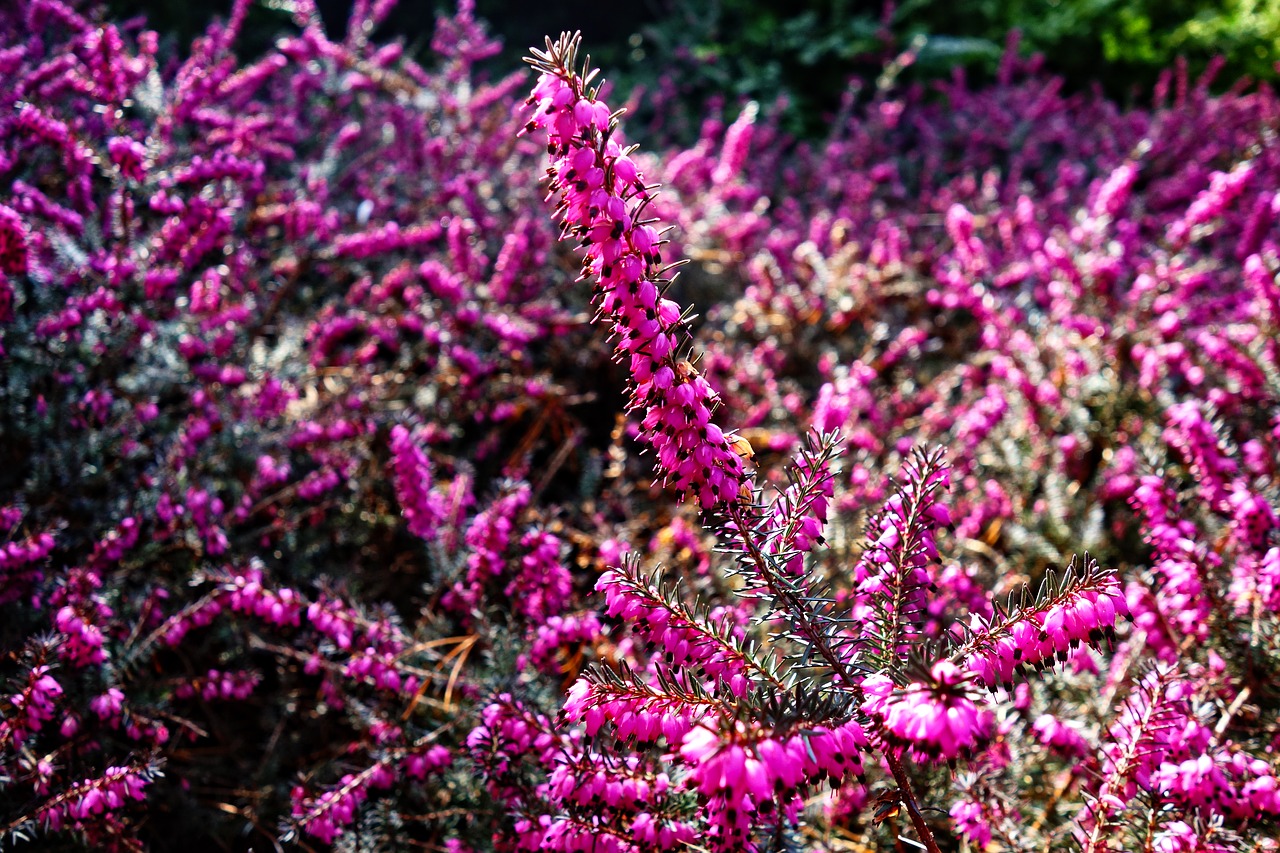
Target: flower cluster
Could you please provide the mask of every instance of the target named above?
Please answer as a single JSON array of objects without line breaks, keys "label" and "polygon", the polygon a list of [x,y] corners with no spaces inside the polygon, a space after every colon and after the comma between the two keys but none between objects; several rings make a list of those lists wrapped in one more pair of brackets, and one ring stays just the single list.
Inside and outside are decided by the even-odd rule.
[{"label": "flower cluster", "polygon": [[120,834],[123,812],[130,804],[144,800],[147,788],[158,775],[155,769],[142,766],[109,766],[99,777],[82,780],[36,810],[34,816],[51,830],[58,831],[65,829],[84,833],[86,837],[104,844],[111,844],[114,836]]},{"label": "flower cluster", "polygon": [[612,112],[589,88],[591,75],[575,73],[577,44],[567,36],[530,60],[542,73],[528,102],[533,116],[525,129],[546,131],[554,160],[548,171],[551,193],[558,196],[563,236],[580,241],[583,248],[583,277],[595,279],[595,302],[617,339],[617,356],[627,363],[632,382],[631,407],[643,411],[642,434],[655,451],[658,470],[679,493],[694,495],[707,508],[738,501],[750,489],[746,463],[752,451],[743,438],[724,431],[712,418],[720,398],[694,365],[679,354],[687,331],[682,307],[665,295],[659,232],[643,217],[652,195],[635,163],[622,148]]},{"label": "flower cluster", "polygon": [[390,445],[393,457],[393,472],[397,493],[408,528],[412,534],[428,539],[432,538],[443,519],[444,511],[440,495],[432,490],[432,474],[429,460],[408,429],[400,424],[392,428]]},{"label": "flower cluster", "polygon": [[56,704],[63,692],[61,685],[51,674],[48,665],[36,665],[27,673],[28,683],[22,690],[8,698],[13,713],[0,723],[0,742],[12,743],[13,748],[20,748],[27,735],[40,731],[44,724],[55,718]]},{"label": "flower cluster", "polygon": [[[327,844],[331,843],[354,822],[362,806],[373,792],[389,789],[397,781],[397,768],[409,778],[420,781],[430,772],[438,772],[451,764],[449,750],[436,746],[401,755],[393,754],[374,763],[359,773],[349,773],[342,776],[336,786],[316,796],[310,796],[304,786],[295,786],[291,792],[293,828]],[[399,730],[393,727],[384,732],[384,739],[394,738]]]},{"label": "flower cluster", "polygon": [[[564,672],[573,666],[575,656],[582,654],[582,647],[599,639],[605,631],[595,612],[584,613],[551,616],[537,628],[529,654],[531,664],[544,673]],[[564,660],[565,652],[569,652],[568,660]]]},{"label": "flower cluster", "polygon": [[[54,535],[48,532],[43,532],[20,540],[11,540],[0,548],[0,571],[5,582],[5,590],[0,593],[0,599],[11,599],[21,595],[22,590],[42,577],[36,568],[21,569],[40,564],[54,549],[56,542]],[[14,510],[14,519],[21,518],[21,513]],[[14,527],[12,523],[5,527]]]},{"label": "flower cluster", "polygon": [[1124,593],[1115,579],[1086,558],[1086,564],[1076,583],[1063,591],[1039,597],[1034,603],[1011,606],[990,621],[975,616],[965,630],[964,649],[957,654],[957,660],[989,689],[1011,689],[1014,676],[1062,662],[1083,645],[1096,645],[1104,641],[1114,642],[1117,619],[1128,616],[1128,608]]},{"label": "flower cluster", "polygon": [[605,571],[595,587],[605,595],[606,614],[632,624],[656,646],[661,648],[669,665],[680,668],[695,668],[716,682],[723,682],[735,696],[745,694],[749,681],[749,669],[753,664],[741,646],[742,639],[730,624],[708,625],[706,618],[686,610],[654,590],[647,580],[638,575],[638,565],[633,562],[624,568]]},{"label": "flower cluster", "polygon": [[988,738],[994,733],[994,721],[990,711],[980,709],[971,696],[964,672],[950,661],[942,660],[932,667],[927,681],[913,681],[904,688],[897,688],[885,677],[874,677],[863,683],[868,697],[862,709],[880,723],[889,742],[896,747],[909,750],[921,761],[942,760],[953,762],[962,755],[970,754],[980,740]]}]

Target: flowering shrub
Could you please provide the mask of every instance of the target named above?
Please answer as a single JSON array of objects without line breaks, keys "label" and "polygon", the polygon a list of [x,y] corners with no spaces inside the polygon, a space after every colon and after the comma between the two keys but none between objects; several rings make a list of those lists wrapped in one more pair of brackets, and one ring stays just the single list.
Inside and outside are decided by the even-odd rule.
[{"label": "flowering shrub", "polygon": [[0,679],[0,844],[43,849],[169,849],[197,835],[224,849],[668,850],[825,849],[849,839],[930,849],[1273,850],[1279,824],[1280,388],[1280,153],[1269,142],[1280,105],[1269,88],[1220,95],[1171,73],[1151,109],[1123,111],[1099,97],[1065,96],[1032,65],[1008,58],[996,86],[883,91],[863,106],[850,99],[821,144],[786,139],[766,109],[707,119],[692,149],[639,153],[568,35],[530,57],[539,76],[523,109],[524,76],[487,81],[476,65],[496,49],[466,2],[439,26],[427,64],[369,39],[389,4],[357,4],[343,42],[328,39],[311,2],[292,2],[276,47],[247,64],[234,54],[245,1],[178,59],[162,55],[153,32],[59,0],[27,0],[0,10],[0,212]]}]

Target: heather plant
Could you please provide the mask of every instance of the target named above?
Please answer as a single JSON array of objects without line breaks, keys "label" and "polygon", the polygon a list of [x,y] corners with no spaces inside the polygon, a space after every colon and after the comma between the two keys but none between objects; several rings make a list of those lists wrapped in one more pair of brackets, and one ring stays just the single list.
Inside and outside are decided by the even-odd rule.
[{"label": "heather plant", "polygon": [[0,678],[0,844],[17,849],[230,849],[763,850],[919,846],[925,849],[1274,850],[1280,813],[1277,607],[1280,603],[1280,306],[1275,93],[1240,86],[1220,96],[1175,68],[1149,108],[1123,110],[1098,95],[1074,95],[1010,51],[993,86],[885,87],[867,101],[850,96],[821,143],[790,140],[772,106],[707,116],[692,147],[650,154],[634,148],[570,35],[535,52],[532,95],[520,74],[490,82],[476,65],[497,50],[467,3],[439,22],[429,58],[370,40],[389,3],[357,4],[342,42],[329,40],[311,3],[292,3],[274,49],[245,62],[236,53],[246,2],[177,58],[138,22],[110,24],[97,7],[29,0],[0,10],[0,70],[12,81],[0,119]]}]

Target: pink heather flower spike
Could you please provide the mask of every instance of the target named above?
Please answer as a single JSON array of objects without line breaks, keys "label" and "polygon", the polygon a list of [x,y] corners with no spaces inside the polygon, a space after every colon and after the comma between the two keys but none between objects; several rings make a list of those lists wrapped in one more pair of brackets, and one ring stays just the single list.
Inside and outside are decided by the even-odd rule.
[{"label": "pink heather flower spike", "polygon": [[712,418],[720,398],[696,367],[678,352],[689,334],[684,309],[664,295],[669,267],[662,267],[660,234],[644,216],[653,191],[619,142],[616,117],[589,86],[594,72],[575,71],[578,37],[563,36],[526,60],[542,73],[527,103],[533,110],[525,131],[542,130],[547,133],[552,164],[548,170],[550,196],[560,197],[556,212],[562,222],[562,238],[579,240],[584,279],[595,279],[594,300],[600,317],[610,323],[617,341],[616,357],[627,361],[632,381],[630,409],[644,411],[641,435],[654,450],[663,481],[709,508],[750,500],[751,483],[746,464],[752,453],[746,440],[722,429]]},{"label": "pink heather flower spike", "polygon": [[951,660],[969,671],[980,682],[993,691],[1001,687],[1011,690],[1014,674],[1064,661],[1083,644],[1094,646],[1114,641],[1116,619],[1128,618],[1128,607],[1123,590],[1112,572],[1103,569],[1086,554],[1082,568],[1073,561],[1065,571],[1066,581],[1059,590],[1046,583],[1050,593],[1028,604],[1012,608],[988,621],[975,618],[976,628],[968,630]]}]

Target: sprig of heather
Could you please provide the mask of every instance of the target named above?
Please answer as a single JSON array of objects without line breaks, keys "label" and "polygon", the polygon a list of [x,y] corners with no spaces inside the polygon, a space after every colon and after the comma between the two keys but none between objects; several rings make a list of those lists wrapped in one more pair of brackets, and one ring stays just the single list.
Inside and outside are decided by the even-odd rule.
[{"label": "sprig of heather", "polygon": [[[44,644],[36,644],[24,657],[25,671],[22,682],[14,686],[16,690],[7,697],[7,708],[4,718],[0,720],[0,756],[20,750],[24,742],[55,718],[64,690],[48,662],[52,657],[53,650]],[[4,773],[6,769],[0,757],[0,775]]]},{"label": "sprig of heather", "polygon": [[1126,701],[1111,728],[1111,739],[1104,749],[1104,759],[1100,774],[1087,793],[1087,804],[1076,819],[1076,839],[1084,853],[1106,853],[1117,848],[1113,847],[1117,829],[1123,825],[1118,819],[1130,806],[1141,790],[1149,790],[1148,783],[1167,750],[1168,732],[1186,721],[1184,703],[1187,687],[1174,667],[1161,666],[1152,669],[1137,684],[1133,694]]},{"label": "sprig of heather", "polygon": [[709,828],[707,842],[713,850],[748,850],[759,822],[794,822],[801,806],[800,796],[824,784],[836,786],[863,773],[861,754],[869,749],[869,740],[860,723],[844,714],[828,720],[816,707],[805,709],[803,724],[788,720],[784,712],[771,725],[759,717],[743,720],[739,709],[710,695],[679,673],[661,678],[651,686],[634,674],[614,675],[604,671],[596,679],[582,679],[572,688],[564,711],[569,720],[585,722],[587,734],[600,737],[607,721],[610,734],[634,745],[665,743],[664,749],[670,750],[675,790],[696,794],[705,805],[704,820]]},{"label": "sprig of heather", "polygon": [[[55,535],[49,530],[19,538],[14,538],[0,546],[0,604],[18,598],[28,589],[43,578],[43,573],[37,568],[52,552],[56,543]],[[0,526],[11,529],[15,527],[23,514],[14,508],[13,513],[14,522]]]},{"label": "sprig of heather", "polygon": [[710,830],[707,839],[712,849],[728,851],[748,849],[758,820],[779,825],[794,821],[802,805],[798,793],[816,784],[828,783],[838,787],[844,779],[862,775],[863,769],[859,754],[868,747],[867,736],[858,723],[851,721],[837,727],[816,724],[803,733],[771,732],[711,716],[686,733],[678,754],[690,767],[686,783],[706,800]]},{"label": "sprig of heather", "polygon": [[635,626],[637,631],[665,653],[664,662],[666,666],[678,668],[696,668],[718,685],[723,684],[733,696],[742,697],[755,680],[781,687],[781,678],[767,659],[763,659],[745,642],[740,629],[724,620],[717,625],[708,613],[696,611],[679,601],[675,589],[663,589],[656,574],[647,577],[642,574],[638,559],[632,557],[621,568],[605,571],[595,588],[604,594],[608,614]]},{"label": "sprig of heather", "polygon": [[522,656],[521,663],[526,661],[539,671],[547,675],[560,674],[570,670],[589,646],[601,640],[605,635],[605,629],[594,612],[586,612],[552,616],[534,630],[531,646],[527,656]]},{"label": "sprig of heather", "polygon": [[[293,805],[291,819],[281,836],[282,841],[296,841],[300,831],[329,845],[357,820],[362,807],[373,792],[391,788],[402,776],[421,781],[429,773],[439,773],[450,765],[452,758],[448,750],[433,743],[442,731],[438,730],[410,745],[380,749],[375,761],[357,773],[344,774],[335,786],[313,796],[304,785],[296,785],[290,793]],[[385,733],[385,738],[394,739],[402,735],[398,727],[390,727]]]},{"label": "sprig of heather", "polygon": [[446,514],[443,497],[439,492],[432,489],[433,473],[429,459],[412,432],[404,426],[397,424],[391,431],[390,444],[394,485],[409,531],[415,535],[425,539],[433,539]]},{"label": "sprig of heather", "polygon": [[771,532],[764,551],[782,558],[788,571],[795,575],[804,574],[803,557],[826,542],[823,535],[829,519],[835,479],[834,468],[839,445],[839,434],[835,432],[811,432],[806,437],[806,444],[796,455],[786,472],[791,482],[770,506],[769,512]]},{"label": "sprig of heather", "polygon": [[54,833],[67,830],[79,833],[90,843],[113,849],[117,843],[126,848],[136,840],[128,811],[131,804],[145,800],[147,788],[161,775],[161,764],[156,760],[145,761],[139,760],[126,765],[109,766],[98,776],[84,779],[49,798],[0,829],[0,838],[32,839],[41,831]]},{"label": "sprig of heather", "polygon": [[634,849],[631,845],[637,842],[649,849],[676,850],[694,841],[697,833],[694,827],[682,814],[682,791],[675,787],[667,770],[638,757],[611,757],[608,752],[583,749],[579,751],[565,751],[548,778],[549,794],[563,811],[543,827],[542,849],[573,849],[573,843],[593,839],[602,851],[615,843],[620,850]]},{"label": "sprig of heather", "polygon": [[1172,406],[1165,413],[1168,424],[1163,432],[1165,442],[1182,456],[1195,478],[1196,486],[1215,511],[1225,507],[1232,479],[1238,475],[1240,465],[1225,450],[1212,422],[1201,406],[1194,401],[1186,401]]},{"label": "sprig of heather", "polygon": [[1148,475],[1141,478],[1129,501],[1143,521],[1144,539],[1152,546],[1150,574],[1158,581],[1147,589],[1135,591],[1134,616],[1137,625],[1146,632],[1148,644],[1160,659],[1171,665],[1176,658],[1179,646],[1186,641],[1205,642],[1209,635],[1214,604],[1206,589],[1211,568],[1222,560],[1218,554],[1205,546],[1199,526],[1182,512],[1177,492],[1163,476]]},{"label": "sprig of heather", "polygon": [[619,672],[600,667],[592,674],[578,680],[569,690],[563,709],[565,718],[574,722],[583,722],[588,735],[595,735],[607,722],[616,737],[625,741],[634,740],[640,743],[654,743],[664,737],[669,744],[677,744],[699,719],[713,709],[724,707],[724,703],[702,687],[698,682],[678,672],[656,676],[652,685],[626,666]]},{"label": "sprig of heather", "polygon": [[935,532],[951,522],[949,511],[938,495],[949,487],[949,471],[941,448],[919,450],[903,464],[899,486],[867,524],[868,545],[853,568],[852,618],[863,623],[850,655],[871,671],[894,675],[906,660],[913,644],[923,639],[920,632],[921,616],[926,610],[926,596],[931,583],[928,567],[939,559]]},{"label": "sprig of heather", "polygon": [[745,459],[750,447],[743,439],[725,431],[712,419],[720,398],[690,360],[680,356],[688,337],[687,312],[665,295],[673,266],[662,266],[660,234],[645,214],[656,188],[647,184],[619,138],[618,118],[598,96],[588,59],[579,72],[576,58],[581,36],[564,34],[525,60],[541,73],[528,103],[533,113],[525,131],[545,130],[552,164],[547,171],[550,195],[560,198],[555,212],[562,222],[562,239],[577,239],[582,253],[582,279],[594,279],[593,297],[600,319],[608,323],[617,341],[615,357],[627,363],[631,379],[630,409],[643,412],[642,435],[655,452],[657,467],[665,483],[710,509],[750,500],[751,487]]},{"label": "sprig of heather", "polygon": [[[519,613],[536,622],[554,614],[555,602],[563,601],[570,591],[570,576],[565,566],[563,542],[547,530],[520,529],[522,518],[532,498],[532,487],[526,482],[509,481],[502,484],[500,494],[467,524],[464,540],[467,551],[463,575],[442,598],[443,605],[460,613],[470,613],[497,579],[508,578],[503,589]],[[518,560],[512,552],[518,548]]]},{"label": "sprig of heather", "polygon": [[986,619],[974,614],[967,625],[957,625],[957,647],[949,658],[992,691],[1001,688],[1011,692],[1015,674],[1027,675],[1030,669],[1038,671],[1063,661],[1083,645],[1099,646],[1104,642],[1114,642],[1116,621],[1129,615],[1125,594],[1113,572],[1103,569],[1086,554],[1081,567],[1073,559],[1060,576],[1051,571],[1046,576],[1037,595],[1031,596],[1025,587],[1003,605],[996,603],[994,615]]}]

